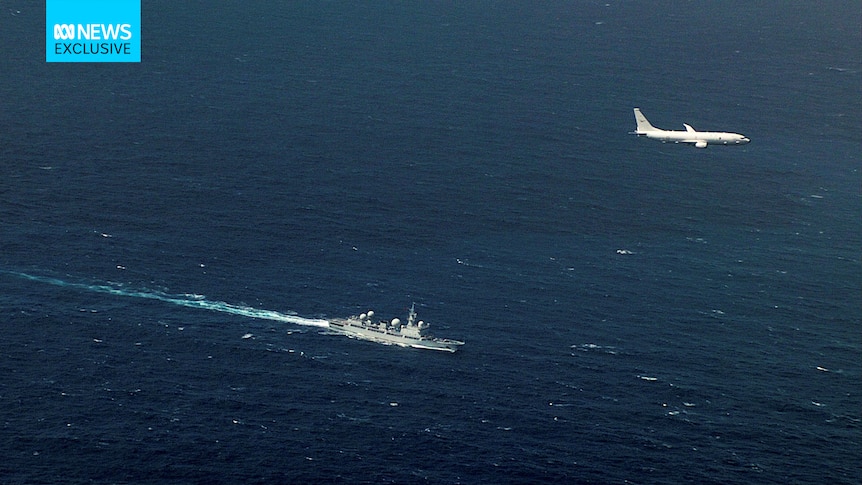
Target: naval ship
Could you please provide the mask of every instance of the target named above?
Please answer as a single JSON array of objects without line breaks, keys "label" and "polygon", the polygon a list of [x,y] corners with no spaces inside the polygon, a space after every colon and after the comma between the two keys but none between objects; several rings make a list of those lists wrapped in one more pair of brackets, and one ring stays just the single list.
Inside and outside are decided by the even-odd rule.
[{"label": "naval ship", "polygon": [[397,318],[390,321],[381,320],[376,323],[372,320],[375,312],[371,311],[344,319],[331,319],[329,328],[334,331],[348,336],[385,344],[451,352],[455,352],[465,342],[454,340],[433,337],[427,334],[429,325],[423,321],[416,321],[415,304],[410,307],[406,323],[402,322]]}]

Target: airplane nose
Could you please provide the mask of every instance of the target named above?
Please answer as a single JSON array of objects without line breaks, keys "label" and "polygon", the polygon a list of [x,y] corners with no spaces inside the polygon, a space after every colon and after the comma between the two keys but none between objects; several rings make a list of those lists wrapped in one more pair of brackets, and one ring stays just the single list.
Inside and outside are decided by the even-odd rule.
[{"label": "airplane nose", "polygon": [[749,143],[750,141],[751,140],[747,137],[744,137],[741,139],[742,143]]}]

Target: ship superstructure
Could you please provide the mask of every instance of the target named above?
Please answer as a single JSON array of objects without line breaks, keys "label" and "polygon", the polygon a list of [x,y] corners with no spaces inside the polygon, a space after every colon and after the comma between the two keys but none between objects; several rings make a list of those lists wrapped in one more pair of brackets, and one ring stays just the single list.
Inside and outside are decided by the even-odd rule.
[{"label": "ship superstructure", "polygon": [[390,321],[382,320],[375,322],[373,318],[375,313],[371,311],[344,319],[332,319],[329,326],[331,330],[356,338],[373,341],[380,343],[425,349],[455,352],[464,342],[460,341],[433,337],[428,332],[429,325],[425,321],[416,320],[415,304],[410,307],[406,323],[397,318]]}]

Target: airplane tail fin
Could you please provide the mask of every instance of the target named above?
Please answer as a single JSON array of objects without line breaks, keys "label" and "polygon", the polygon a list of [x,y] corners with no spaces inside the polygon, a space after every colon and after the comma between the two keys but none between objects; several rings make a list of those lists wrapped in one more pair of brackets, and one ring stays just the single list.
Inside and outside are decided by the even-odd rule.
[{"label": "airplane tail fin", "polygon": [[655,131],[657,130],[647,119],[641,112],[639,108],[634,108],[634,114],[637,124],[637,129],[635,133],[641,133],[649,131]]}]

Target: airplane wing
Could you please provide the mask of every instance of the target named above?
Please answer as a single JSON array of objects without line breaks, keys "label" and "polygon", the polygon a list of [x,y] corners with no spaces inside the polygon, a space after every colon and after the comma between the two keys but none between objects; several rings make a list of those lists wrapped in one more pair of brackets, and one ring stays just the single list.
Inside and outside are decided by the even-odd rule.
[{"label": "airplane wing", "polygon": [[688,144],[692,145],[697,148],[706,148],[708,144],[707,141],[699,139],[683,139],[685,140],[680,140],[676,143],[687,144]]},{"label": "airplane wing", "polygon": [[[708,144],[705,140],[694,138],[696,139],[681,140],[680,143],[685,143],[694,145],[697,148],[706,148]],[[698,132],[694,129],[691,125],[683,123],[684,127],[686,128],[686,132],[690,134],[694,134]]]}]

